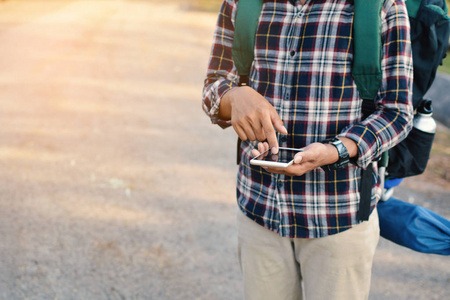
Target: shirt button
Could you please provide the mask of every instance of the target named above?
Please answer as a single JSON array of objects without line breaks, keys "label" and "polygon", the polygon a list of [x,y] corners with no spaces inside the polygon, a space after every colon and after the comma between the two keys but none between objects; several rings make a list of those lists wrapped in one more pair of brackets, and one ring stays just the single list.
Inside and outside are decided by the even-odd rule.
[{"label": "shirt button", "polygon": [[284,135],[280,137],[280,143],[286,143],[287,141],[287,137],[288,136]]},{"label": "shirt button", "polygon": [[277,183],[278,188],[281,189],[284,187],[284,183],[280,181]]},{"label": "shirt button", "polygon": [[285,100],[289,100],[290,98],[290,94],[288,91],[285,95]]},{"label": "shirt button", "polygon": [[290,50],[290,55],[291,57],[295,56],[296,52],[297,51],[292,50],[291,52]]}]

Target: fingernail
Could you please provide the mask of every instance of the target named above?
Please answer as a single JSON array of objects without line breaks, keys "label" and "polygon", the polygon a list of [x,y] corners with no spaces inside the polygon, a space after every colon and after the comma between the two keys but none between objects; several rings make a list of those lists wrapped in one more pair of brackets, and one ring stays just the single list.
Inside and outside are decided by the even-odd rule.
[{"label": "fingernail", "polygon": [[282,133],[287,134],[287,130],[285,126],[282,127],[283,131]]},{"label": "fingernail", "polygon": [[277,147],[273,147],[271,150],[273,154],[277,154],[278,152],[278,148]]},{"label": "fingernail", "polygon": [[302,160],[302,156],[296,156],[294,159],[294,163],[297,164],[299,164]]}]

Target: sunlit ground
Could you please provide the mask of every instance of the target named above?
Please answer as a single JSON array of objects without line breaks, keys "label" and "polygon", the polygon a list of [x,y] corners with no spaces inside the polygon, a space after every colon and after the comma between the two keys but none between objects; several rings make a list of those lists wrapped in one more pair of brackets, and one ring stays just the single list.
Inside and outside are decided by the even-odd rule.
[{"label": "sunlit ground", "polygon": [[[120,0],[98,1],[21,1],[0,1],[0,181],[0,299],[238,299],[242,290],[236,253],[235,212],[235,133],[212,126],[201,110],[201,91],[217,14],[200,10],[199,1],[192,8],[169,1]],[[411,292],[431,295],[429,299],[443,299],[448,293],[448,261],[436,256],[417,254],[382,241],[376,265],[372,299],[411,299]],[[448,191],[441,187],[433,197],[441,200],[426,205],[437,209]],[[421,199],[415,191],[411,197]]]}]

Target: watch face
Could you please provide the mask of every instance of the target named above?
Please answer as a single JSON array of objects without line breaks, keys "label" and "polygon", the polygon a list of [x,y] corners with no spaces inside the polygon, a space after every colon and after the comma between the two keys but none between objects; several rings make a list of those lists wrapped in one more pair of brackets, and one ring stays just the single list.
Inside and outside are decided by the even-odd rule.
[{"label": "watch face", "polygon": [[333,145],[337,148],[339,156],[339,159],[337,163],[337,168],[345,168],[349,161],[349,155],[347,150],[343,143],[338,139],[337,139],[333,141]]},{"label": "watch face", "polygon": [[321,167],[326,171],[333,171],[337,169],[341,169],[346,167],[350,161],[350,159],[348,151],[344,144],[338,138],[334,137],[334,138],[324,140],[322,143],[328,143],[334,145],[338,151],[339,159],[336,163],[328,165]]}]

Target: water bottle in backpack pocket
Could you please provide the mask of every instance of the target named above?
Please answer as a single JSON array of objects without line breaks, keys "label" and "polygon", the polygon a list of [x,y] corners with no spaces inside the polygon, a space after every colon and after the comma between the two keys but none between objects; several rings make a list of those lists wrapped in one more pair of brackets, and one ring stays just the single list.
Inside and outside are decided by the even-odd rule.
[{"label": "water bottle in backpack pocket", "polygon": [[413,121],[413,128],[405,140],[389,151],[389,163],[387,169],[387,178],[401,178],[418,175],[423,173],[427,165],[429,158],[436,130],[436,123],[432,116],[432,104],[431,100],[423,100],[418,109]]}]

